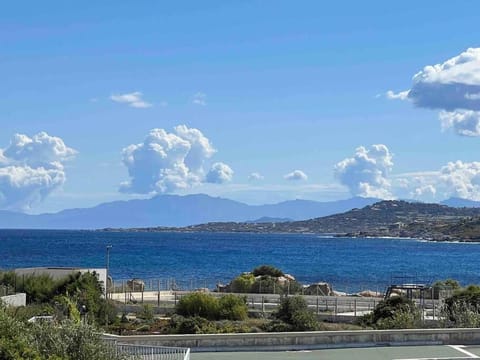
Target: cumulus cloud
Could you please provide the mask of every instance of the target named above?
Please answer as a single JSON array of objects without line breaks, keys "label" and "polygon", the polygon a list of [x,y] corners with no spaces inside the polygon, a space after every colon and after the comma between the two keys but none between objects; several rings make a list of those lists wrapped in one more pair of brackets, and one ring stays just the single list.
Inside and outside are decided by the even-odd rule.
[{"label": "cumulus cloud", "polygon": [[255,172],[251,173],[248,177],[248,180],[253,181],[263,180],[264,178],[264,176],[257,172]]},{"label": "cumulus cloud", "polygon": [[196,92],[198,93],[194,94],[192,102],[196,105],[205,106],[207,105],[207,100],[206,102],[207,96],[207,95],[201,92]]},{"label": "cumulus cloud", "polygon": [[480,162],[472,162],[468,163],[460,161],[450,162],[441,168],[440,173],[440,179],[443,183],[446,195],[458,197],[473,200],[480,200]]},{"label": "cumulus cloud", "polygon": [[[200,130],[188,127],[183,124],[175,127],[171,134],[163,129],[152,129],[142,143],[131,145],[123,149],[122,154],[123,163],[127,167],[131,180],[122,184],[119,191],[131,193],[167,193],[189,188],[208,180],[209,173],[205,179],[204,163],[211,158],[216,151],[208,139]],[[218,175],[215,182],[219,182],[229,178],[234,173],[226,164],[218,163],[211,175],[213,180],[214,174]]]},{"label": "cumulus cloud", "polygon": [[438,114],[442,125],[442,129],[453,128],[457,134],[465,136],[480,136],[480,112],[476,111],[468,110],[458,110],[454,111],[442,111]]},{"label": "cumulus cloud", "polygon": [[285,175],[284,174],[284,179],[291,181],[299,181],[304,180],[304,181],[308,179],[308,177],[303,171],[299,170],[295,170],[291,172]]},{"label": "cumulus cloud", "polygon": [[393,197],[390,190],[391,186],[388,176],[393,166],[393,157],[386,145],[378,144],[372,146],[368,149],[362,146],[357,148],[353,157],[344,159],[334,166],[334,173],[336,178],[349,189],[352,194],[356,196],[375,197],[387,199]]},{"label": "cumulus cloud", "polygon": [[71,148],[67,147],[61,138],[51,136],[43,131],[31,137],[21,134],[16,134],[7,148],[0,150],[0,206],[5,209],[18,210],[26,210],[36,203],[41,201],[53,191],[62,186],[66,179],[66,175],[63,163],[73,158],[77,152]]},{"label": "cumulus cloud", "polygon": [[110,96],[110,99],[115,102],[122,103],[124,103],[131,107],[138,108],[147,108],[152,106],[152,104],[147,102],[142,99],[143,95],[141,92],[137,91],[136,92],[121,94],[115,94]]},{"label": "cumulus cloud", "polygon": [[416,107],[441,110],[440,117],[443,127],[452,127],[457,134],[465,136],[480,136],[480,48],[469,48],[464,52],[440,64],[426,66],[413,77],[413,84],[411,89],[397,93],[388,90],[386,96],[391,99],[410,100]]},{"label": "cumulus cloud", "polygon": [[213,164],[206,177],[206,182],[211,183],[215,183],[220,184],[224,183],[229,182],[232,180],[234,171],[226,164],[219,162]]}]

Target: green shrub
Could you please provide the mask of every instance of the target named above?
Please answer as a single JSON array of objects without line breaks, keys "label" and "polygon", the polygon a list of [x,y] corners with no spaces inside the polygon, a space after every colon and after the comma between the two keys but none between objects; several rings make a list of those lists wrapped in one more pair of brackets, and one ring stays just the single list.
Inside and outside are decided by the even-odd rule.
[{"label": "green shrub", "polygon": [[228,294],[229,295],[222,296],[219,300],[219,314],[218,318],[230,320],[243,320],[247,319],[248,315],[248,308],[246,302],[246,298]]},{"label": "green shrub", "polygon": [[211,320],[215,320],[219,318],[219,302],[216,298],[211,295],[204,293],[199,292],[195,292],[187,295],[181,298],[176,307],[176,313],[185,317],[202,317]]},{"label": "green shrub", "polygon": [[242,274],[234,279],[230,284],[230,291],[236,293],[250,293],[251,291],[252,286],[255,282],[255,276],[252,274]]},{"label": "green shrub", "polygon": [[270,265],[262,265],[253,269],[252,274],[255,276],[265,276],[265,275],[273,277],[277,277],[284,276],[284,274],[281,270]]},{"label": "green shrub", "polygon": [[300,296],[284,297],[281,302],[278,310],[275,314],[276,318],[290,325],[290,329],[296,331],[301,331],[316,330],[318,327],[318,321],[315,314],[312,311],[308,310],[308,306],[304,298]]},{"label": "green shrub", "polygon": [[364,316],[359,319],[358,323],[364,326],[369,326],[380,329],[389,329],[412,328],[420,326],[421,320],[421,314],[412,301],[402,296],[396,296],[380,301],[372,313]]}]

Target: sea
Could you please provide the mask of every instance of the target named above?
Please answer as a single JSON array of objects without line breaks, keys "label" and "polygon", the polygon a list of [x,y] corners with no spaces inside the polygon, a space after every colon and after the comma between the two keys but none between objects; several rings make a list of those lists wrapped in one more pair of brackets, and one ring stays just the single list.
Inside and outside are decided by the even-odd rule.
[{"label": "sea", "polygon": [[411,239],[381,238],[350,238],[305,234],[196,233],[117,232],[45,230],[0,230],[0,270],[6,270],[24,267],[78,267],[99,268],[107,266],[107,246],[111,245],[108,263],[110,274],[117,284],[130,278],[141,278],[153,287],[168,288],[175,284],[175,288],[186,289],[206,287],[212,289],[219,283],[224,284],[236,276],[263,264],[273,265],[292,275],[302,283],[330,282],[335,290],[351,293],[367,289],[382,292],[389,283],[428,283],[449,278],[457,279],[461,284],[480,284],[480,243],[444,242],[434,242]]}]

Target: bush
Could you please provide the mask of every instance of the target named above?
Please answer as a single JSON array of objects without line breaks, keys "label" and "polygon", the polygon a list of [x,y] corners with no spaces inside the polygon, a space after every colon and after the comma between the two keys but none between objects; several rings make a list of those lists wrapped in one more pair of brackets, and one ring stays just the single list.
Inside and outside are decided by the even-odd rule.
[{"label": "bush", "polygon": [[444,317],[447,320],[445,326],[466,327],[480,327],[480,287],[475,285],[471,285],[464,289],[460,289],[455,291],[454,295],[445,300],[444,308],[442,310]]},{"label": "bush", "polygon": [[181,298],[176,307],[176,313],[185,317],[202,317],[211,320],[215,320],[219,318],[219,303],[217,299],[211,295],[204,293],[199,292],[195,292],[187,295]]},{"label": "bush", "polygon": [[216,333],[217,329],[214,323],[202,317],[198,317],[198,316],[186,318],[182,316],[174,315],[170,321],[170,325],[174,333],[183,334],[201,334]]},{"label": "bush", "polygon": [[58,326],[48,322],[43,322],[31,324],[26,324],[9,315],[5,307],[0,306],[0,359],[5,360],[98,360],[110,360],[125,359],[125,357],[117,355],[114,352],[100,337],[98,330],[91,326],[80,323],[76,324],[70,321],[61,322]]},{"label": "bush", "polygon": [[247,319],[248,315],[248,308],[246,302],[246,298],[230,294],[223,296],[219,299],[219,314],[218,318],[230,320],[243,320]]},{"label": "bush", "polygon": [[284,274],[281,270],[270,265],[262,265],[260,266],[255,268],[252,272],[254,276],[265,276],[267,275],[273,277],[277,277],[284,276]]},{"label": "bush", "polygon": [[421,316],[420,312],[412,301],[402,296],[396,296],[380,301],[372,313],[361,317],[358,322],[364,326],[371,326],[380,329],[389,329],[412,328],[419,327],[421,320]]},{"label": "bush", "polygon": [[255,276],[252,274],[242,274],[234,279],[230,284],[230,290],[231,292],[240,293],[250,293],[251,291],[252,286],[255,282]]},{"label": "bush", "polygon": [[295,296],[291,297],[287,297],[282,299],[280,306],[275,316],[278,319],[290,325],[292,330],[297,331],[301,331],[316,330],[318,327],[318,321],[314,313],[308,310],[307,304],[304,298],[300,296]]}]

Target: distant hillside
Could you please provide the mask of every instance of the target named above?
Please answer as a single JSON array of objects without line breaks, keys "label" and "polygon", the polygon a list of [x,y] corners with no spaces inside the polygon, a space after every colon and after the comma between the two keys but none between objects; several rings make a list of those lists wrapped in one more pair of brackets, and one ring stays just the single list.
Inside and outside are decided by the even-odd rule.
[{"label": "distant hillside", "polygon": [[480,201],[476,201],[460,198],[453,197],[448,199],[441,202],[441,204],[446,205],[452,207],[480,207]]},{"label": "distant hillside", "polygon": [[5,211],[0,211],[0,228],[68,229],[128,228],[137,227],[149,227],[164,226],[175,227],[212,222],[223,222],[232,221],[236,222],[253,221],[263,218],[300,220],[328,215],[340,212],[374,203],[378,199],[356,197],[351,199],[329,202],[320,202],[304,200],[287,201],[275,204],[253,206],[232,200],[197,194],[184,196],[172,195],[163,195],[144,200],[117,201],[106,203],[90,208],[64,210],[53,214],[29,215]]},{"label": "distant hillside", "polygon": [[349,236],[377,236],[410,237],[440,240],[472,240],[480,238],[480,208],[455,208],[437,204],[414,203],[403,201],[383,201],[358,209],[353,209],[344,213],[301,221],[273,223],[258,223],[218,222],[180,228],[142,229],[149,231],[224,232],[292,233],[326,233]]}]

